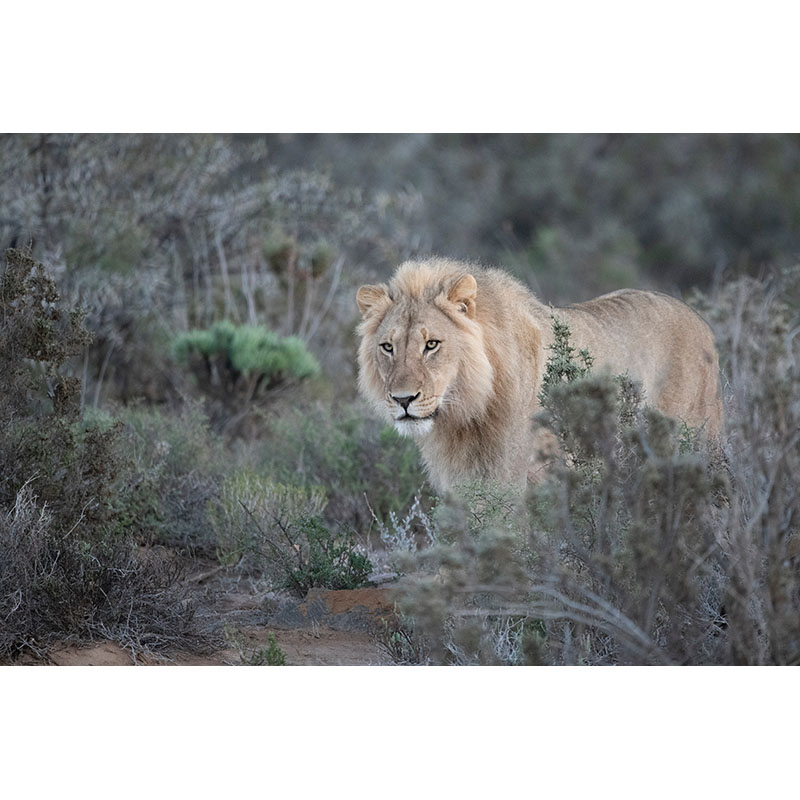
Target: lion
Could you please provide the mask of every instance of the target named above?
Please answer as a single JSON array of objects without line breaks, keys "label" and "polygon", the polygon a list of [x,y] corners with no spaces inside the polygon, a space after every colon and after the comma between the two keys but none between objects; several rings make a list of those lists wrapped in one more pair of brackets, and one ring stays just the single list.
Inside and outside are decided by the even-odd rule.
[{"label": "lion", "polygon": [[656,292],[624,289],[566,307],[553,308],[540,302],[527,288],[502,270],[441,258],[401,263],[389,284],[360,286],[355,297],[362,316],[358,357],[360,393],[402,434],[415,437],[432,484],[442,493],[479,480],[523,487],[528,480],[536,480],[541,467],[534,418],[551,341],[553,314],[569,324],[572,345],[588,349],[594,360],[593,369],[627,374],[640,384],[645,401],[667,415],[704,430],[710,437],[719,437],[722,425],[718,356],[710,328],[698,314],[677,299]]}]

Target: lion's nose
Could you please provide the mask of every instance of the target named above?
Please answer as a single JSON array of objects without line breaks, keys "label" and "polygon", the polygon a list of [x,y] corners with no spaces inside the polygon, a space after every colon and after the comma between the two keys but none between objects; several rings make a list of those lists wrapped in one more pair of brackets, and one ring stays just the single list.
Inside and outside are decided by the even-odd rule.
[{"label": "lion's nose", "polygon": [[407,411],[410,404],[419,397],[420,393],[419,392],[414,395],[410,395],[398,396],[392,395],[392,399],[396,402],[406,411]]}]

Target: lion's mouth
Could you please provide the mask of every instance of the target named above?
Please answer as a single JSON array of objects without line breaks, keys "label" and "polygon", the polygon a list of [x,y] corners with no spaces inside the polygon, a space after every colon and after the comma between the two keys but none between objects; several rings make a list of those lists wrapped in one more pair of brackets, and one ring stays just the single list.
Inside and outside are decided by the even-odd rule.
[{"label": "lion's mouth", "polygon": [[411,436],[416,438],[425,436],[430,433],[434,425],[434,419],[438,414],[438,408],[430,414],[425,416],[416,416],[407,412],[401,417],[395,418],[394,422],[395,428],[400,435]]},{"label": "lion's mouth", "polygon": [[430,414],[425,416],[418,416],[411,414],[407,412],[401,417],[396,418],[396,422],[402,422],[408,420],[416,422],[419,421],[431,421],[440,413],[438,408]]}]

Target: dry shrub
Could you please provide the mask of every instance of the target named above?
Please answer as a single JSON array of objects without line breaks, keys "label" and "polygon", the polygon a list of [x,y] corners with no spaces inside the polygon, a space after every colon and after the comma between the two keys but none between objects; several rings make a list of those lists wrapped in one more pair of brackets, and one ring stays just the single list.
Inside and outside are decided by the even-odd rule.
[{"label": "dry shrub", "polygon": [[713,325],[720,348],[726,387],[729,434],[726,448],[731,472],[731,501],[718,534],[726,559],[727,586],[725,605],[731,660],[741,664],[800,663],[800,495],[796,489],[800,484],[800,266],[764,280],[745,279],[724,287],[712,301],[706,300],[701,305]]},{"label": "dry shrub", "polygon": [[193,605],[176,589],[177,569],[156,557],[144,558],[129,542],[108,540],[101,543],[88,541],[59,529],[45,504],[36,497],[32,483],[27,483],[18,493],[13,507],[0,512],[0,618],[0,659],[14,659],[27,652],[44,658],[51,645],[63,641],[84,642],[100,639],[115,641],[135,654],[178,649],[200,651],[209,649],[212,639],[200,629]]},{"label": "dry shrub", "polygon": [[27,650],[42,655],[55,640],[89,640],[99,637],[109,638],[135,650],[179,646],[202,649],[209,641],[196,624],[192,607],[176,588],[176,572],[155,557],[141,558],[130,532],[135,520],[124,520],[118,513],[120,487],[128,485],[125,462],[120,459],[116,445],[119,425],[85,428],[79,414],[80,383],[61,377],[60,366],[85,345],[87,337],[78,312],[64,313],[55,287],[42,266],[18,251],[7,251],[5,269],[0,276],[0,370],[6,385],[0,402],[0,658],[14,658]]},{"label": "dry shrub", "polygon": [[588,374],[550,386],[541,423],[558,437],[563,451],[544,482],[530,490],[523,504],[510,511],[502,493],[485,486],[478,498],[472,489],[445,504],[437,517],[437,545],[409,559],[414,569],[403,586],[401,607],[410,614],[434,661],[445,663],[640,664],[791,664],[800,662],[800,572],[798,540],[800,465],[800,374],[798,358],[798,270],[770,280],[733,282],[703,308],[715,328],[723,359],[727,400],[727,433],[723,443],[704,444],[702,433],[682,427],[643,405],[634,385],[624,378]]}]

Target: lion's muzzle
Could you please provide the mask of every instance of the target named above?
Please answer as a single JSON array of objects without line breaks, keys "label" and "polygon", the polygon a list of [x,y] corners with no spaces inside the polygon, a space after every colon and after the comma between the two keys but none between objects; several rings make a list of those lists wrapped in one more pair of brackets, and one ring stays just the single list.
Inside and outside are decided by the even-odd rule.
[{"label": "lion's muzzle", "polygon": [[439,411],[438,404],[434,397],[424,397],[421,390],[411,395],[407,390],[400,392],[389,392],[387,398],[390,412],[393,418],[396,429],[404,435],[420,436],[429,433],[432,428],[433,422]]},{"label": "lion's muzzle", "polygon": [[417,394],[411,395],[391,395],[392,399],[408,414],[409,405],[414,401],[420,396],[420,392],[415,393]]}]

